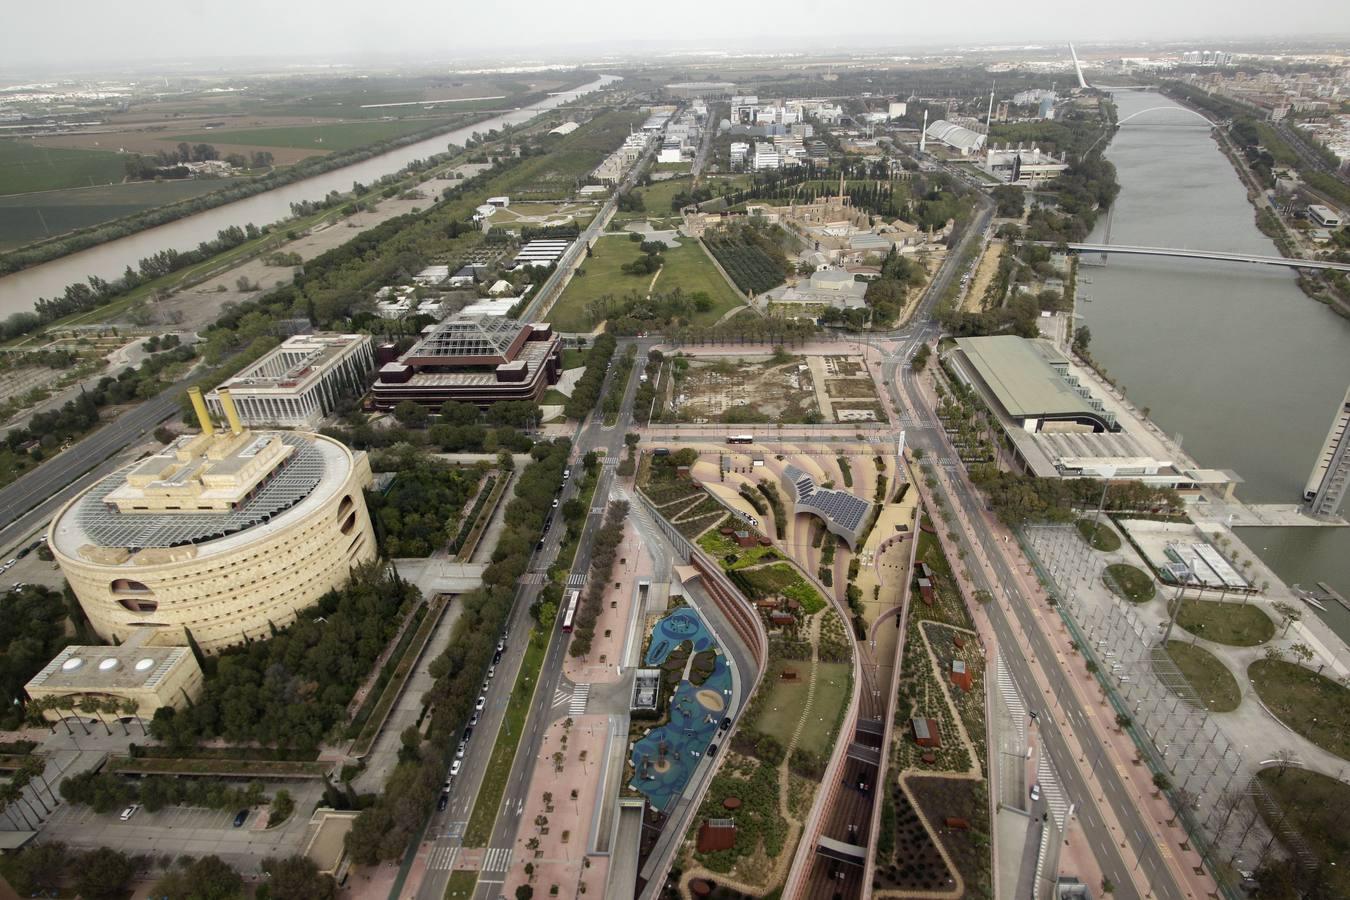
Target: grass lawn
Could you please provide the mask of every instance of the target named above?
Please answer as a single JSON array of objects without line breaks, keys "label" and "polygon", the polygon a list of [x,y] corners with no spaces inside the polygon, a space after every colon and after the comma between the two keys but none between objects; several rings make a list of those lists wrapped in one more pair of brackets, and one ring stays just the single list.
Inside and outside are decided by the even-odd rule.
[{"label": "grass lawn", "polygon": [[[766,674],[766,682],[760,689],[769,691],[762,710],[751,726],[756,731],[774,736],[786,747],[800,720],[808,696],[810,664],[809,660],[792,660],[785,663],[786,669],[797,672],[796,681],[788,681],[778,677],[776,668],[770,670],[771,680]],[[809,733],[815,729],[808,727],[803,729],[802,738],[803,745],[807,742]]]},{"label": "grass lawn", "polygon": [[677,211],[672,209],[671,200],[676,194],[690,190],[692,182],[691,177],[680,177],[654,183],[635,192],[643,198],[645,214],[656,216],[669,215]]},{"label": "grass lawn", "polygon": [[1103,582],[1116,594],[1132,602],[1140,603],[1152,600],[1156,594],[1155,584],[1151,576],[1143,570],[1129,564],[1120,563],[1107,566],[1103,573]]},{"label": "grass lawn", "polygon": [[[797,745],[801,748],[827,757],[834,745],[840,710],[848,705],[850,684],[849,675],[851,667],[849,663],[823,663],[818,663],[815,694],[812,705],[811,718],[803,729]],[[791,737],[791,730],[783,734],[785,740]]]},{"label": "grass lawn", "polygon": [[459,870],[452,872],[448,880],[444,896],[447,900],[455,898],[467,898],[472,897],[476,889],[478,872],[470,870]]},{"label": "grass lawn", "polygon": [[0,194],[11,194],[117,183],[125,176],[124,159],[121,154],[110,151],[40,147],[27,140],[0,140]]},{"label": "grass lawn", "polygon": [[582,367],[585,365],[585,357],[586,351],[573,348],[563,350],[562,362],[564,370]]},{"label": "grass lawn", "polygon": [[1350,806],[1350,785],[1324,775],[1293,767],[1287,768],[1283,774],[1274,766],[1261,771],[1257,776],[1263,785],[1287,814],[1286,820],[1295,823],[1295,828],[1318,859],[1326,862],[1339,861],[1336,865],[1323,867],[1332,891],[1325,896],[1350,897],[1350,867],[1344,863],[1350,856],[1350,833],[1341,817],[1345,809]]},{"label": "grass lawn", "polygon": [[[546,316],[556,330],[566,332],[586,332],[595,327],[586,309],[590,302],[606,295],[621,298],[633,292],[645,294],[652,281],[649,275],[633,276],[620,271],[623,265],[637,259],[641,254],[640,245],[624,235],[608,237],[598,241],[592,256],[585,261],[560,298]],[[679,286],[685,293],[704,292],[712,299],[713,305],[708,311],[694,314],[692,324],[711,325],[729,310],[742,303],[739,294],[729,285],[694,240],[681,238],[681,246],[664,251],[664,265],[653,287],[656,292],[669,291]]]},{"label": "grass lawn", "polygon": [[410,119],[399,121],[362,122],[303,126],[226,130],[174,136],[168,140],[227,146],[270,147],[306,149],[328,152],[352,149],[444,125],[448,127],[453,121],[449,119]]},{"label": "grass lawn", "polygon": [[1241,700],[1241,692],[1235,677],[1218,658],[1208,651],[1195,645],[1180,641],[1172,640],[1167,643],[1167,654],[1183,674],[1187,681],[1212,712],[1228,712],[1237,708]]},{"label": "grass lawn", "polygon": [[1110,526],[1103,523],[1094,523],[1088,519],[1078,519],[1075,524],[1079,533],[1083,538],[1093,549],[1106,552],[1112,552],[1118,550],[1122,544],[1119,537]]},{"label": "grass lawn", "polygon": [[1350,691],[1333,680],[1297,664],[1280,660],[1260,659],[1248,666],[1248,675],[1261,699],[1269,709],[1293,730],[1329,752],[1350,760]]},{"label": "grass lawn", "polygon": [[1185,598],[1177,617],[1177,624],[1186,630],[1205,639],[1232,646],[1254,646],[1266,642],[1275,634],[1275,623],[1256,605],[1227,602],[1199,601]]}]

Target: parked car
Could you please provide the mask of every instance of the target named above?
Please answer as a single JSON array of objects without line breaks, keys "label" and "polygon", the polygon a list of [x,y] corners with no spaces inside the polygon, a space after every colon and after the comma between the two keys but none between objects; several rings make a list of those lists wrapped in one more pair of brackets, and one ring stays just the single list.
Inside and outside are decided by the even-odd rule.
[{"label": "parked car", "polygon": [[437,805],[437,811],[443,811],[448,807],[449,793],[447,792],[442,792],[439,797]]},{"label": "parked car", "polygon": [[140,809],[140,804],[132,804],[122,811],[120,815],[120,820],[126,822]]},{"label": "parked car", "polygon": [[457,759],[452,762],[450,770],[450,775],[452,778],[458,775],[462,765],[462,761]]},{"label": "parked car", "polygon": [[495,664],[490,666],[487,674],[489,680],[495,677]]},{"label": "parked car", "polygon": [[474,712],[471,716],[469,723],[470,727],[476,726],[479,722],[480,716],[478,712]]},{"label": "parked car", "polygon": [[506,646],[504,639],[499,640],[495,651],[499,654],[503,652]]},{"label": "parked car", "polygon": [[249,813],[249,809],[241,809],[236,815],[233,821],[233,827],[238,828],[242,827],[248,818]]},{"label": "parked car", "polygon": [[552,507],[556,509],[559,505],[559,501],[556,497],[552,501]]},{"label": "parked car", "polygon": [[473,728],[471,725],[465,727],[462,736],[463,741],[467,743],[471,739],[473,732]]},{"label": "parked car", "polygon": [[730,717],[724,717],[720,724],[720,730],[725,731],[731,727],[732,721]]},{"label": "parked car", "polygon": [[467,745],[466,741],[461,741],[457,747],[455,755],[457,759],[462,759],[466,753]]},{"label": "parked car", "polygon": [[485,707],[486,703],[486,699],[485,695],[481,695],[477,700],[475,707],[475,711],[478,712],[482,711]]},{"label": "parked car", "polygon": [[1030,789],[1030,798],[1032,801],[1036,801],[1040,799],[1041,793],[1039,783],[1033,783]]}]

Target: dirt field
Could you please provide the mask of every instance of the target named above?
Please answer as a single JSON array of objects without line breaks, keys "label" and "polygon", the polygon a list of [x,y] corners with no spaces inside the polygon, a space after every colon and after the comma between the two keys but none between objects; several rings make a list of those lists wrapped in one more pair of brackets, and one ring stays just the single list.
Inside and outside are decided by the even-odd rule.
[{"label": "dirt field", "polygon": [[967,294],[963,308],[968,311],[977,312],[982,311],[985,292],[997,273],[1004,247],[1002,241],[996,241],[990,243],[978,266],[970,289]]},{"label": "dirt field", "polygon": [[802,357],[792,357],[788,362],[774,363],[767,357],[734,358],[690,360],[688,369],[678,383],[676,390],[682,398],[678,408],[681,419],[697,423],[714,422],[737,423],[777,422],[801,422],[822,415],[816,400],[810,372]]},{"label": "dirt field", "polygon": [[[144,126],[136,126],[129,130],[89,131],[76,134],[43,136],[35,138],[33,142],[40,146],[71,149],[97,149],[153,155],[162,150],[176,150],[179,142],[172,135],[187,133],[188,129],[199,128],[207,121],[219,121],[219,117],[207,117],[200,119],[175,119],[170,126],[153,125],[154,131]],[[228,144],[227,137],[231,131],[247,128],[322,125],[339,120],[294,119],[271,119],[259,117],[246,117],[230,122],[229,126],[214,130],[212,144],[223,154],[237,151],[240,145]],[[264,149],[272,153],[275,165],[289,165],[311,156],[327,154],[328,150],[273,147],[251,147],[247,149]]]}]

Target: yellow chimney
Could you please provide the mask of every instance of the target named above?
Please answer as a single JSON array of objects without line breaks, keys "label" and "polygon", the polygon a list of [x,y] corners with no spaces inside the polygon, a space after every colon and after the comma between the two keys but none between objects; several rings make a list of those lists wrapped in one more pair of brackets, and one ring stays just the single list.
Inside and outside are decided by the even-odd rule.
[{"label": "yellow chimney", "polygon": [[200,427],[203,433],[208,437],[214,435],[215,429],[199,386],[189,387],[188,393]]},{"label": "yellow chimney", "polygon": [[235,436],[241,434],[244,430],[236,407],[228,389],[222,388],[218,390],[218,395],[223,407],[232,432]]}]

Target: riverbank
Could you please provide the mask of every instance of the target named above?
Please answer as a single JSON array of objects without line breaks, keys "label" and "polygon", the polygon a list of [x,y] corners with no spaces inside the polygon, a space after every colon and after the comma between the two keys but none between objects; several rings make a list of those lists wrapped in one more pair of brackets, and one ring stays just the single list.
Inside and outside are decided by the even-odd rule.
[{"label": "riverbank", "polygon": [[[1242,153],[1223,128],[1215,127],[1213,131],[1217,146],[1232,166],[1246,190],[1248,200],[1252,207],[1256,227],[1272,241],[1282,257],[1294,259],[1310,258],[1297,235],[1291,231],[1267,195],[1265,189],[1246,161]],[[1300,270],[1297,281],[1299,288],[1307,297],[1327,306],[1338,315],[1350,319],[1350,297],[1339,292],[1335,284],[1322,275]],[[1159,90],[1163,96],[1183,107],[1203,115],[1211,112],[1200,107],[1175,91],[1169,91],[1165,86]]]}]

